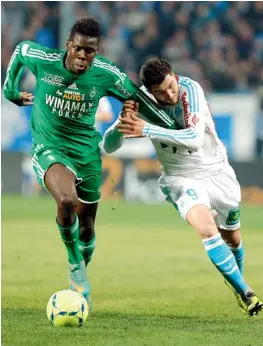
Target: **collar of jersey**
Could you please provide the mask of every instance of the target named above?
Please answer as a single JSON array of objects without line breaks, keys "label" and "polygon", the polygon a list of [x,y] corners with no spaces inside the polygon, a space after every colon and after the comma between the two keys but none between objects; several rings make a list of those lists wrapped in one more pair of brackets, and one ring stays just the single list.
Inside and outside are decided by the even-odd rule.
[{"label": "collar of jersey", "polygon": [[81,77],[87,73],[91,71],[92,71],[93,67],[93,63],[94,59],[92,62],[89,69],[83,74],[79,75],[74,73],[69,72],[65,67],[63,61],[64,63],[64,59],[67,53],[67,49],[66,51],[64,51],[61,57],[60,64],[62,68],[69,76],[77,78]]}]

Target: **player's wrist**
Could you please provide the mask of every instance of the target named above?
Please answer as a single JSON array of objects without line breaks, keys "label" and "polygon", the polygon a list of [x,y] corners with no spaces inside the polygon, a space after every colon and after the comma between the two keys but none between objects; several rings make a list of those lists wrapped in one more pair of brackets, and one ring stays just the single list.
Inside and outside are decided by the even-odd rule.
[{"label": "player's wrist", "polygon": [[146,123],[145,123],[142,131],[143,136],[148,137],[149,137],[150,133],[150,124]]}]

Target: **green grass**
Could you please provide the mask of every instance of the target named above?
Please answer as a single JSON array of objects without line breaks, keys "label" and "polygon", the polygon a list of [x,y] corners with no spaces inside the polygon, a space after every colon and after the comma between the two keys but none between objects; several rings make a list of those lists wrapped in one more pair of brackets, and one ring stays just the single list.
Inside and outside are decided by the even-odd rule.
[{"label": "green grass", "polygon": [[[170,205],[148,205],[117,203],[116,210],[112,210],[112,203],[101,202],[97,220],[97,246],[94,258],[89,268],[89,275],[93,289],[93,305],[94,311],[84,326],[78,329],[62,328],[55,328],[49,325],[45,312],[47,302],[52,293],[67,286],[67,267],[66,254],[55,226],[55,204],[50,198],[35,199],[3,196],[2,201],[2,344],[13,346],[32,345],[36,346],[49,345],[90,345],[95,346],[108,345],[132,346],[155,345],[204,345],[237,346],[262,345],[263,323],[263,315],[253,320],[246,318],[239,309],[233,295],[225,286],[220,276],[209,261],[198,237],[191,228],[184,223]],[[243,206],[241,211],[243,220],[243,237],[246,248],[246,260],[245,269],[247,281],[263,297],[262,274],[263,261],[262,250],[263,239],[262,226],[262,207]]]}]

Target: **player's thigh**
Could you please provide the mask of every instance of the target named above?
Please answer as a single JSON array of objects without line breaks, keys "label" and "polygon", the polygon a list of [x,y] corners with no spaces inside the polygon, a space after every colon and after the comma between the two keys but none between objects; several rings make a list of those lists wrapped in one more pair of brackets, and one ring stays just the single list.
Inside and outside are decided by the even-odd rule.
[{"label": "player's thigh", "polygon": [[240,220],[240,211],[239,207],[241,199],[241,191],[240,186],[236,178],[235,174],[233,169],[229,166],[216,176],[210,178],[207,182],[207,187],[210,197],[212,209],[216,211],[215,217],[215,221],[218,228],[223,230],[230,231],[234,231],[239,230],[241,225]]},{"label": "player's thigh", "polygon": [[85,166],[78,170],[80,181],[76,187],[79,201],[85,204],[95,204],[100,200],[101,196],[101,192],[102,178],[101,174],[102,168],[102,163],[100,157],[96,157],[96,159]]},{"label": "player's thigh", "polygon": [[166,196],[166,201],[171,202],[178,211],[183,219],[187,220],[187,214],[193,207],[201,205],[205,206],[210,210],[210,201],[209,196],[206,190],[197,180],[181,177],[169,180],[160,178],[159,183],[161,189]]},{"label": "player's thigh", "polygon": [[63,164],[59,163],[55,163],[49,167],[46,172],[44,179],[45,187],[55,199],[58,202],[66,199],[70,199],[75,204],[77,204],[77,193],[75,183],[76,178],[74,173],[70,170]]},{"label": "player's thigh", "polygon": [[77,198],[75,186],[76,177],[75,168],[71,160],[60,151],[54,148],[43,146],[45,145],[36,145],[32,153],[32,161],[34,170],[37,175],[38,181],[43,187],[47,189],[56,200],[58,200],[61,194],[64,195],[69,195],[73,196]]}]

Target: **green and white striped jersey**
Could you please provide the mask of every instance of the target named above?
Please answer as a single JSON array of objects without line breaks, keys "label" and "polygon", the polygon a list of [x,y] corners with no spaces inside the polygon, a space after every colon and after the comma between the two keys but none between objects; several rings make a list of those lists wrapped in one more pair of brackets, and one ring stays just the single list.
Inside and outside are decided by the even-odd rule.
[{"label": "green and white striped jersey", "polygon": [[166,128],[176,128],[175,122],[157,105],[152,101],[122,72],[109,60],[97,55],[88,71],[81,75],[77,75],[70,72],[64,67],[64,61],[67,51],[49,49],[29,41],[22,41],[16,48],[10,60],[4,85],[4,94],[7,99],[14,101],[19,98],[18,84],[24,66],[28,67],[36,77],[36,86],[34,104],[31,119],[31,128],[33,144],[43,144],[47,146],[56,146],[67,153],[80,157],[85,161],[85,156],[98,149],[98,143],[101,139],[100,134],[94,129],[95,117],[100,98],[104,96],[112,96],[122,101],[132,99],[139,103],[139,110],[150,122]]}]

